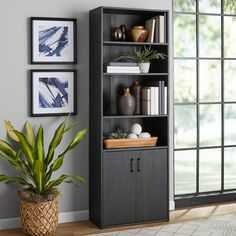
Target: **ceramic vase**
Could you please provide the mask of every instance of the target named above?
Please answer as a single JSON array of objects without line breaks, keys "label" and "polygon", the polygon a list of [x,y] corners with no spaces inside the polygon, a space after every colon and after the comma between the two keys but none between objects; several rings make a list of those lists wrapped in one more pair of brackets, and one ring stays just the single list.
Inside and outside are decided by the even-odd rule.
[{"label": "ceramic vase", "polygon": [[132,41],[137,42],[145,42],[148,36],[148,30],[146,29],[142,26],[136,26],[132,27],[129,31],[129,35]]},{"label": "ceramic vase", "polygon": [[135,100],[134,96],[131,95],[129,88],[124,88],[123,93],[119,98],[118,107],[119,105],[119,111],[121,115],[132,115],[134,114],[135,106]]},{"label": "ceramic vase", "polygon": [[141,90],[142,86],[140,85],[138,81],[137,81],[135,82],[134,82],[130,89],[131,89],[131,93],[132,93],[135,99],[135,107],[134,114],[137,115],[141,114]]},{"label": "ceramic vase", "polygon": [[115,41],[121,41],[123,36],[122,30],[118,27],[115,27],[112,33],[112,39]]}]

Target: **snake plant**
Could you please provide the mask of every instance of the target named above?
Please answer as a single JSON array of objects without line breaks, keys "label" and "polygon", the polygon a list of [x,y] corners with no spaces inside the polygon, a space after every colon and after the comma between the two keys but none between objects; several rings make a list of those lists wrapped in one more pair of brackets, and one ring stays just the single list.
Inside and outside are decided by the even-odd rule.
[{"label": "snake plant", "polygon": [[58,178],[52,180],[52,174],[61,168],[65,157],[68,152],[77,146],[86,134],[87,130],[84,129],[76,134],[68,146],[55,159],[54,156],[55,150],[60,144],[64,134],[77,124],[74,122],[68,125],[66,123],[66,118],[58,127],[55,131],[54,135],[49,145],[48,151],[46,153],[44,146],[44,130],[42,124],[35,133],[31,125],[28,121],[25,124],[25,132],[20,132],[14,128],[10,121],[5,121],[5,125],[9,138],[18,143],[18,148],[14,148],[9,142],[0,139],[0,156],[14,166],[19,169],[22,174],[20,177],[16,176],[0,175],[0,181],[9,181],[18,183],[26,187],[36,193],[44,195],[55,187],[63,183],[73,184],[78,187],[77,181],[86,182],[81,176],[72,176],[63,174]]}]

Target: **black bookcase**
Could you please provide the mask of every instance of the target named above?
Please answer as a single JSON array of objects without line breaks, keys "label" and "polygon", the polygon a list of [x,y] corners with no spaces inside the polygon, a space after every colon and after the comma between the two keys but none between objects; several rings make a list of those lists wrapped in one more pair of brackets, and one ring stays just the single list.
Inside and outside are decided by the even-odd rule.
[{"label": "black bookcase", "polygon": [[[168,11],[158,10],[133,9],[106,7],[100,7],[90,11],[90,131],[89,135],[90,139],[89,150],[90,154],[89,165],[89,208],[90,220],[98,226],[102,228],[117,225],[140,223],[154,221],[169,220],[168,171],[168,114],[164,115],[144,115],[122,116],[118,114],[117,105],[119,92],[122,87],[129,87],[134,81],[138,81],[144,86],[157,86],[159,81],[163,81],[168,88],[168,58],[165,60],[157,60],[151,63],[150,73],[146,74],[110,74],[103,71],[103,64],[112,60],[122,54],[132,52],[135,47],[139,47],[150,46],[159,51],[168,55],[168,35],[165,43],[157,43],[118,41],[112,41],[111,37],[113,28],[125,24],[127,29],[135,25],[144,25],[146,20],[159,15],[166,15],[166,32],[168,32]],[[153,135],[158,137],[157,147],[144,148],[105,149],[103,145],[103,138],[118,126],[126,130],[134,123],[140,123],[145,131],[149,132]]]}]

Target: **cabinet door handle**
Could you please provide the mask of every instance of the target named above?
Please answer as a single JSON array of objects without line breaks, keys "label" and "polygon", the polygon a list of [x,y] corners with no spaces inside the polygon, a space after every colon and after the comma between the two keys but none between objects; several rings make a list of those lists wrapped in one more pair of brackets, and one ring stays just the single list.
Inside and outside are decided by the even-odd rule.
[{"label": "cabinet door handle", "polygon": [[133,163],[134,159],[132,158],[130,161],[130,172],[134,172],[133,167]]},{"label": "cabinet door handle", "polygon": [[140,168],[140,158],[138,158],[137,161],[137,171],[140,172],[141,171]]}]

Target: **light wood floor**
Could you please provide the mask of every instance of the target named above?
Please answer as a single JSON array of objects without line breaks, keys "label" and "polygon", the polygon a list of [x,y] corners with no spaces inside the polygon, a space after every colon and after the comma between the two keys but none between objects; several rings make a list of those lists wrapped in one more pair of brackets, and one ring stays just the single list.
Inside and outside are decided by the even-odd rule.
[{"label": "light wood floor", "polygon": [[[119,230],[123,230],[142,227],[147,227],[161,225],[166,224],[170,224],[183,222],[201,220],[208,219],[215,216],[223,216],[232,215],[236,216],[236,203],[232,203],[228,204],[211,205],[193,208],[188,208],[176,210],[170,213],[170,221],[168,222],[157,223],[153,223],[138,225],[129,226],[112,228],[100,230],[95,225],[88,221],[86,221],[71,223],[61,224],[59,225],[55,236],[70,236],[87,235],[99,233]],[[21,229],[14,229],[10,230],[6,230],[0,231],[0,236],[25,236]]]}]

